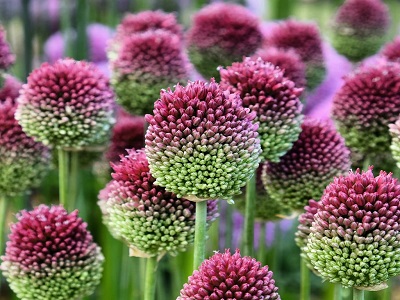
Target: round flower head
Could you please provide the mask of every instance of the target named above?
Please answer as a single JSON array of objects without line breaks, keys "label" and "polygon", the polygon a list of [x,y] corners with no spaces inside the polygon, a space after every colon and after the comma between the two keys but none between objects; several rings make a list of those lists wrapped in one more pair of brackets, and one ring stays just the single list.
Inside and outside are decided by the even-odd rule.
[{"label": "round flower head", "polygon": [[206,6],[194,15],[192,26],[188,31],[187,40],[189,54],[191,61],[199,72],[207,79],[212,77],[219,78],[218,65],[226,66],[231,64],[235,61],[240,61],[243,56],[250,56],[262,45],[262,35],[260,27],[260,22],[255,15],[240,5],[224,3],[216,3]]},{"label": "round flower head", "polygon": [[[256,202],[255,206],[258,208],[254,211],[256,221],[264,222],[280,220],[280,215],[287,215],[290,213],[281,203],[281,201],[276,201],[276,199],[272,198],[268,195],[267,191],[264,186],[262,178],[263,174],[262,173],[264,163],[259,165],[256,172],[256,196],[255,200]],[[239,210],[243,215],[245,212],[246,206],[245,191],[245,187],[242,194],[236,197],[235,198],[235,208]]]},{"label": "round flower head", "polygon": [[339,130],[345,139],[348,146],[355,149],[364,154],[379,153],[389,151],[390,141],[390,137],[388,125],[395,122],[400,114],[400,65],[396,63],[382,61],[374,65],[369,65],[363,66],[347,77],[343,85],[334,97],[333,104],[332,115],[336,122]]},{"label": "round flower head", "polygon": [[292,146],[297,139],[302,128],[300,128],[303,117],[301,113],[302,105],[299,99],[302,89],[296,88],[293,82],[283,76],[283,71],[269,63],[265,63],[261,58],[254,60],[246,57],[243,62],[238,63],[234,63],[226,69],[220,69],[221,79],[221,89],[230,89],[231,93],[238,92],[243,100],[243,106],[255,112],[257,116],[253,121],[259,123],[258,133],[261,141],[262,153],[262,159],[264,160],[277,162],[281,156],[285,154]]},{"label": "round flower head", "polygon": [[31,188],[38,186],[50,167],[50,150],[41,143],[35,141],[24,133],[14,116],[16,109],[16,104],[13,97],[15,92],[12,88],[7,91],[4,89],[0,90],[0,184],[0,194],[5,196],[12,197],[27,191]]},{"label": "round flower head", "polygon": [[19,80],[12,76],[7,74],[3,74],[5,75],[0,75],[3,79],[4,80],[3,85],[0,89],[0,103],[4,103],[7,100],[13,102],[11,103],[16,103],[16,100],[19,95],[19,91],[22,87],[22,83]]},{"label": "round flower head", "polygon": [[399,242],[400,236],[398,220],[400,215],[400,186],[396,178],[392,178],[392,174],[381,171],[379,175],[375,178],[370,167],[368,171],[360,173],[361,171],[351,172],[346,176],[335,178],[333,182],[327,186],[314,217],[307,243],[304,249],[314,267],[323,279],[328,280],[333,283],[339,283],[346,287],[355,287],[359,289],[377,290],[385,287],[385,283],[389,278],[400,274],[400,262],[398,255],[400,248]]},{"label": "round flower head", "polygon": [[154,105],[154,115],[146,115],[146,120],[149,124],[146,136],[146,153],[149,163],[151,172],[156,179],[156,184],[163,186],[169,191],[193,201],[212,199],[230,199],[234,195],[240,193],[240,189],[254,173],[260,161],[259,157],[261,150],[257,132],[258,126],[252,123],[255,117],[255,113],[250,113],[250,108],[244,108],[241,104],[241,100],[238,94],[223,90],[215,81],[207,83],[201,81],[189,82],[187,86],[177,85],[174,91],[169,89],[161,92],[161,97]]},{"label": "round flower head", "polygon": [[187,284],[186,282],[177,300],[215,300],[230,299],[245,300],[258,299],[281,300],[273,277],[273,273],[269,271],[268,266],[262,267],[261,263],[249,256],[242,257],[238,248],[233,255],[227,250],[223,253],[216,253],[210,258],[204,261],[199,268],[192,273]]},{"label": "round flower head", "polygon": [[[99,195],[99,204],[104,216],[103,220],[114,236],[124,241],[130,248],[132,255],[145,257],[160,256],[166,253],[174,255],[181,251],[185,251],[194,240],[195,220],[195,204],[189,200],[177,198],[174,194],[155,184],[155,180],[150,173],[148,163],[144,151],[127,150],[129,155],[122,157],[120,164],[111,164],[115,172],[112,175],[113,179]],[[217,200],[207,202],[207,220],[208,226],[217,216]]]},{"label": "round flower head", "polygon": [[385,45],[380,53],[384,58],[390,61],[396,62],[400,62],[400,36],[398,36],[391,42]]},{"label": "round flower head", "polygon": [[159,96],[160,90],[168,86],[173,85],[180,81],[186,81],[189,76],[189,65],[187,57],[183,51],[179,37],[164,30],[157,30],[155,31],[148,31],[124,37],[117,55],[115,59],[111,58],[111,63],[112,77],[111,81],[117,96],[117,102],[132,114],[143,115],[152,111],[155,101]]},{"label": "round flower head", "polygon": [[18,222],[12,225],[4,256],[2,256],[1,269],[11,288],[15,292],[19,299],[26,300],[38,299],[45,300],[69,300],[80,299],[91,294],[100,281],[102,273],[102,265],[104,258],[98,246],[94,243],[91,235],[87,230],[87,224],[80,219],[76,210],[70,214],[60,206],[49,206],[41,205],[30,211],[22,211],[17,216]]},{"label": "round flower head", "polygon": [[300,57],[295,51],[291,50],[280,49],[273,47],[269,47],[258,50],[252,58],[255,59],[261,58],[264,62],[268,62],[280,68],[283,72],[285,77],[286,77],[295,83],[296,87],[303,88],[306,86],[306,67]]},{"label": "round flower head", "polygon": [[332,43],[338,52],[353,61],[359,61],[368,56],[372,55],[378,51],[384,41],[386,32],[389,28],[389,11],[386,5],[380,0],[347,0],[338,10],[334,22],[333,29],[334,33]]},{"label": "round flower head", "polygon": [[344,140],[330,123],[324,122],[309,118],[304,121],[301,127],[302,130],[297,141],[294,143],[293,148],[276,163],[269,162],[265,164],[263,177],[265,187],[271,197],[281,202],[289,208],[296,210],[302,210],[304,206],[308,203],[309,199],[320,199],[325,188],[332,180],[336,176],[346,173],[350,167],[350,153],[344,144]]},{"label": "round flower head", "polygon": [[106,154],[106,159],[111,162],[118,162],[120,159],[120,155],[126,155],[126,149],[140,149],[144,147],[144,133],[145,121],[143,117],[131,116],[125,113],[119,113],[116,123],[113,128],[110,143],[108,150]]},{"label": "round flower head", "polygon": [[292,20],[287,20],[272,28],[270,33],[266,38],[266,44],[277,48],[290,49],[294,50],[301,58],[306,65],[306,72],[307,88],[312,90],[322,82],[325,76],[325,67],[323,54],[322,39],[318,28],[315,24]]},{"label": "round flower head", "polygon": [[17,119],[26,133],[47,145],[51,145],[60,148],[79,148],[103,142],[106,138],[113,122],[114,96],[107,80],[94,65],[86,62],[69,59],[59,60],[52,65],[47,63],[43,64],[29,75],[27,83],[23,85],[18,101],[19,105],[16,114]]},{"label": "round flower head", "polygon": [[0,27],[0,72],[3,72],[7,70],[14,63],[15,59],[15,57],[11,51],[10,47],[7,41],[6,40],[6,33],[3,27],[1,25]]}]

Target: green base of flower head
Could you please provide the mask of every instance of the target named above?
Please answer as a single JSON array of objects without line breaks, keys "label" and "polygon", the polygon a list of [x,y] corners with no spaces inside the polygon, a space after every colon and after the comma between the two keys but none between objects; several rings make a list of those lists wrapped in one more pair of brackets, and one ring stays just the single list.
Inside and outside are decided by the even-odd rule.
[{"label": "green base of flower head", "polygon": [[313,63],[309,62],[311,63],[307,63],[306,72],[306,81],[307,81],[306,85],[306,89],[310,91],[314,90],[314,89],[322,83],[325,77],[326,73],[326,69],[323,63],[324,62],[318,63]]},{"label": "green base of flower head", "polygon": [[346,125],[340,121],[336,121],[337,128],[340,133],[345,139],[346,146],[350,148],[354,149],[362,154],[367,155],[376,154],[390,151],[390,145],[391,137],[390,139],[389,129],[385,130],[372,130],[365,126],[361,126],[356,123],[358,122],[349,117],[346,121]]},{"label": "green base of flower head", "polygon": [[104,259],[99,247],[96,247],[96,254],[86,261],[86,265],[71,266],[71,262],[64,262],[64,266],[54,267],[49,267],[47,276],[43,277],[37,276],[35,270],[30,271],[32,272],[22,270],[19,266],[14,263],[4,261],[2,267],[4,275],[9,283],[10,287],[15,293],[20,300],[31,300],[35,299],[46,300],[76,300],[92,294],[99,283],[101,279],[103,269],[102,264]]},{"label": "green base of flower head", "polygon": [[179,82],[183,84],[185,80],[174,79],[168,80],[157,80],[157,83],[151,82],[150,80],[146,81],[138,81],[136,77],[128,76],[120,79],[115,76],[110,80],[115,92],[117,104],[119,104],[130,113],[134,115],[144,116],[146,114],[151,114],[153,110],[155,101],[160,98],[160,92],[162,89],[166,89],[175,85]]},{"label": "green base of flower head", "polygon": [[261,119],[258,131],[261,143],[262,151],[262,161],[278,162],[283,155],[292,148],[293,144],[298,138],[301,131],[301,124],[303,119],[303,115],[299,115],[295,118],[290,118],[286,120],[282,120],[281,124],[278,126],[272,126],[267,122],[263,122]]},{"label": "green base of flower head", "polygon": [[10,157],[8,152],[4,154],[0,152],[0,194],[12,197],[23,193],[32,188],[39,186],[42,180],[49,170],[50,168],[50,163],[48,159],[43,157],[37,156],[35,157],[28,154],[26,156],[32,156],[27,158],[15,157]]},{"label": "green base of flower head", "polygon": [[[133,249],[149,257],[154,256],[158,256],[167,253],[174,256],[181,252],[186,251],[189,245],[194,243],[195,220],[189,221],[185,217],[186,221],[182,221],[178,215],[171,213],[164,209],[166,211],[154,211],[152,215],[150,211],[146,211],[138,209],[133,209],[130,202],[116,203],[111,199],[106,203],[107,217],[103,220],[113,235],[124,242]],[[143,201],[141,201],[139,206],[144,206]],[[189,214],[190,210],[184,210]]]},{"label": "green base of flower head", "polygon": [[272,181],[267,177],[265,180],[265,185],[271,198],[278,202],[280,202],[284,208],[292,211],[295,210],[299,210],[303,211],[304,208],[308,203],[310,199],[320,199],[327,185],[332,181],[334,177],[340,175],[339,170],[331,170],[329,174],[323,174],[319,175],[311,174],[305,174],[300,177],[296,174],[296,179],[292,180],[288,179],[282,182],[281,180]]},{"label": "green base of flower head", "polygon": [[307,245],[304,249],[304,253],[308,256],[313,266],[322,278],[332,283],[339,283],[346,287],[366,287],[377,286],[385,282],[390,278],[400,274],[400,249],[398,245],[399,235],[383,235],[370,233],[367,237],[351,236],[347,238],[322,236],[316,233],[311,233]]},{"label": "green base of flower head", "polygon": [[[202,145],[198,144],[194,147],[182,146],[182,149],[176,154],[170,151],[165,151],[162,155],[163,160],[160,160],[156,154],[147,153],[151,171],[156,180],[155,184],[165,187],[167,191],[171,191],[179,197],[196,197],[202,199],[231,199],[233,196],[241,193],[241,189],[257,168],[260,160],[256,149],[251,153],[243,149],[233,149],[228,145],[216,143],[212,145]],[[169,160],[165,159],[169,156]]]},{"label": "green base of flower head", "polygon": [[218,83],[220,80],[220,74],[217,67],[221,66],[225,67],[230,65],[234,62],[243,60],[241,56],[232,56],[232,54],[226,52],[218,47],[214,47],[201,50],[196,47],[191,46],[188,50],[190,60],[195,67],[198,72],[208,81],[210,78],[214,78]]},{"label": "green base of flower head", "polygon": [[351,35],[346,35],[340,34],[336,32],[333,36],[332,40],[332,44],[338,53],[344,56],[350,60],[354,62],[358,62],[365,58],[374,54],[380,49],[385,40],[385,35],[378,36],[374,35],[359,36]]}]

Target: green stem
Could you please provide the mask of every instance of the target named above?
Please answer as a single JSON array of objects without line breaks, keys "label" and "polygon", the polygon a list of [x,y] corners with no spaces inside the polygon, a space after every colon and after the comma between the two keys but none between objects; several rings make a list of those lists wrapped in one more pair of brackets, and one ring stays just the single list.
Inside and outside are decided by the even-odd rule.
[{"label": "green stem", "polygon": [[253,256],[254,246],[254,219],[255,209],[256,187],[256,175],[254,174],[247,183],[246,188],[246,206],[245,210],[244,231],[244,256]]},{"label": "green stem", "polygon": [[157,256],[147,258],[146,267],[145,283],[144,300],[154,300],[155,298],[156,277],[157,261]]},{"label": "green stem", "polygon": [[59,169],[59,196],[60,204],[66,209],[68,209],[67,205],[67,201],[68,177],[68,168],[69,164],[68,159],[68,152],[60,148],[59,150],[58,148]]},{"label": "green stem", "polygon": [[226,203],[225,220],[225,230],[226,228],[225,235],[225,247],[229,249],[232,247],[233,231],[232,232],[233,224],[233,205]]},{"label": "green stem", "polygon": [[196,207],[195,230],[194,251],[194,255],[193,268],[194,270],[198,268],[203,261],[205,257],[206,230],[207,206],[207,201],[196,202]]},{"label": "green stem", "polygon": [[63,34],[64,46],[64,56],[69,57],[73,57],[73,53],[72,30],[70,14],[70,5],[71,1],[69,0],[62,0],[61,3],[61,26]]},{"label": "green stem", "polygon": [[24,31],[24,64],[25,78],[28,77],[28,76],[32,69],[33,46],[33,30],[32,26],[33,24],[31,19],[30,8],[30,0],[23,0],[22,3],[22,11]]},{"label": "green stem", "polygon": [[336,283],[334,286],[334,300],[341,300],[342,298],[342,288],[341,284]]},{"label": "green stem", "polygon": [[371,161],[370,156],[366,155],[364,158],[363,167],[363,171],[367,171],[371,163]]},{"label": "green stem", "polygon": [[364,300],[364,290],[360,290],[355,288],[353,288],[353,300]]},{"label": "green stem", "polygon": [[381,292],[381,296],[382,298],[380,299],[385,300],[390,300],[391,298],[392,283],[392,279],[390,279],[387,281],[388,287],[382,291]]},{"label": "green stem", "polygon": [[258,256],[258,260],[264,265],[264,263],[266,252],[266,242],[265,238],[266,234],[266,225],[263,221],[260,225],[259,244]]},{"label": "green stem", "polygon": [[88,14],[88,1],[86,0],[78,0],[77,3],[77,35],[76,44],[75,48],[76,52],[75,58],[78,60],[85,60],[88,58],[87,35],[86,30],[87,26]]},{"label": "green stem", "polygon": [[5,222],[6,220],[8,206],[8,202],[6,198],[2,195],[0,197],[0,242],[0,255],[4,254],[3,253],[5,237],[5,234],[7,230],[5,230],[6,224]]},{"label": "green stem", "polygon": [[70,153],[71,165],[71,169],[68,175],[69,190],[68,209],[70,211],[71,211],[78,207],[76,207],[76,201],[78,197],[79,167],[79,152],[75,151],[71,151]]},{"label": "green stem", "polygon": [[310,298],[310,271],[306,264],[305,260],[302,257],[301,259],[301,294],[300,299],[303,300],[309,300]]}]

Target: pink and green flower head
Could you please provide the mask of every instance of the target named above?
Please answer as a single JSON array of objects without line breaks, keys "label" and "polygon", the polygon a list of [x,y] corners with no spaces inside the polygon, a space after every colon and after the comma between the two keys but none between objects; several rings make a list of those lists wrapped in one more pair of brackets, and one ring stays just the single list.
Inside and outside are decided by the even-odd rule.
[{"label": "pink and green flower head", "polygon": [[271,29],[271,31],[266,38],[266,45],[287,50],[293,50],[299,55],[306,66],[306,85],[309,90],[312,90],[322,82],[326,74],[323,52],[322,38],[321,36],[317,24],[293,20],[288,20],[280,23]]},{"label": "pink and green flower head", "polygon": [[18,87],[22,84],[11,77],[7,77],[4,87],[0,91],[0,194],[7,197],[13,197],[28,191],[30,189],[38,186],[50,167],[50,150],[43,144],[26,135],[17,121],[14,116],[17,106],[15,100],[16,94],[18,94]]},{"label": "pink and green flower head", "polygon": [[243,300],[262,299],[277,300],[281,299],[278,293],[278,289],[275,285],[275,281],[272,277],[273,273],[269,271],[268,266],[263,266],[254,258],[246,256],[242,257],[238,248],[233,255],[228,249],[223,253],[216,253],[211,257],[203,262],[197,271],[195,270],[183,287],[177,300],[224,300],[222,299]]},{"label": "pink and green flower head", "polygon": [[99,247],[93,242],[93,238],[87,229],[87,224],[83,222],[76,211],[69,214],[63,207],[41,205],[30,211],[21,211],[17,216],[18,222],[12,225],[4,256],[2,258],[1,269],[11,288],[15,292],[19,299],[26,300],[36,299],[51,300],[57,299],[64,300],[71,300],[80,299],[93,293],[101,278],[104,258]]},{"label": "pink and green flower head", "polygon": [[257,131],[258,125],[252,123],[257,114],[248,108],[243,107],[239,94],[223,89],[212,79],[210,83],[200,81],[190,82],[185,86],[177,85],[174,90],[169,89],[161,92],[161,97],[154,105],[153,115],[146,115],[146,120],[149,124],[146,136],[146,153],[152,175],[156,178],[156,184],[162,186],[181,197],[196,201],[212,199],[229,199],[236,194],[240,194],[240,190],[255,171],[260,161],[261,149]]},{"label": "pink and green flower head", "polygon": [[233,93],[237,92],[243,100],[243,106],[256,113],[255,123],[259,123],[258,131],[262,149],[262,159],[268,161],[278,162],[281,156],[285,154],[292,146],[297,139],[301,130],[301,123],[304,117],[301,113],[302,107],[299,97],[302,92],[302,88],[296,88],[294,82],[285,77],[282,70],[270,63],[265,63],[260,57],[256,60],[249,58],[245,58],[243,62],[234,63],[225,69],[220,68],[221,80],[220,84],[222,89],[228,89]]},{"label": "pink and green flower head", "polygon": [[313,221],[304,251],[308,257],[313,266],[324,280],[359,289],[377,290],[387,287],[386,282],[390,278],[400,274],[399,244],[400,236],[399,218],[400,214],[400,185],[397,179],[393,178],[391,173],[382,172],[374,178],[371,167],[368,171],[349,172],[348,175],[335,178],[326,188],[322,197]]},{"label": "pink and green flower head", "polygon": [[346,0],[338,10],[335,17],[333,27],[333,38],[332,43],[338,52],[353,61],[359,61],[377,52],[383,43],[390,24],[390,16],[388,8],[382,0]]},{"label": "pink and green flower head", "polygon": [[104,142],[108,138],[109,132],[114,121],[113,113],[115,104],[113,94],[108,81],[97,67],[90,63],[68,59],[62,59],[53,64],[44,63],[30,74],[27,81],[23,86],[18,102],[16,117],[25,132],[46,145],[51,145],[58,148],[82,148]]},{"label": "pink and green flower head", "polygon": [[14,62],[15,60],[15,56],[11,51],[10,46],[7,41],[6,38],[6,33],[3,27],[1,25],[0,27],[0,72],[3,72],[9,69]]},{"label": "pink and green flower head", "polygon": [[280,68],[283,72],[285,77],[286,77],[295,83],[296,87],[300,88],[304,88],[306,85],[306,67],[300,56],[293,50],[289,50],[281,48],[269,47],[264,47],[256,52],[252,57],[253,59],[257,59],[260,57],[264,62],[268,62]]},{"label": "pink and green flower head", "polygon": [[297,210],[302,210],[310,199],[320,199],[325,188],[335,177],[346,173],[350,167],[350,153],[345,145],[344,140],[336,130],[331,123],[309,118],[303,122],[298,140],[294,143],[293,148],[283,156],[279,162],[267,162],[264,167],[263,173],[263,178],[265,187],[270,196],[283,203],[288,209]]},{"label": "pink and green flower head", "polygon": [[333,102],[332,116],[336,122],[338,129],[345,139],[348,146],[364,154],[375,154],[389,151],[390,143],[390,134],[388,129],[388,125],[396,122],[400,113],[400,65],[392,62],[381,61],[376,64],[362,66],[351,74],[346,77],[344,83],[335,96]]},{"label": "pink and green flower head", "polygon": [[180,82],[186,81],[189,77],[189,62],[187,57],[182,48],[179,36],[173,35],[169,32],[164,30],[156,30],[139,33],[124,37],[116,57],[110,60],[110,65],[112,72],[111,82],[117,97],[117,102],[129,112],[136,115],[143,115],[152,111],[155,102],[159,96],[160,90]]},{"label": "pink and green flower head", "polygon": [[400,36],[397,36],[392,42],[388,43],[385,45],[384,46],[380,53],[384,58],[390,61],[396,62],[400,62]]},{"label": "pink and green flower head", "polygon": [[[147,159],[143,150],[127,150],[129,155],[121,156],[120,164],[112,164],[114,171],[112,175],[113,179],[100,194],[98,203],[103,213],[103,221],[115,238],[123,240],[129,247],[132,255],[142,257],[161,256],[167,253],[174,255],[185,250],[194,242],[195,218],[195,204],[188,200],[179,198],[174,194],[155,184],[155,178],[151,175]],[[207,226],[218,217],[217,200],[207,202]]]},{"label": "pink and green flower head", "polygon": [[196,68],[199,73],[207,79],[212,77],[219,78],[218,66],[224,66],[231,65],[233,62],[242,60],[242,56],[251,56],[262,44],[262,35],[259,19],[244,7],[239,5],[227,3],[217,3],[206,6],[194,15],[192,25],[187,34],[187,44],[190,60]]}]

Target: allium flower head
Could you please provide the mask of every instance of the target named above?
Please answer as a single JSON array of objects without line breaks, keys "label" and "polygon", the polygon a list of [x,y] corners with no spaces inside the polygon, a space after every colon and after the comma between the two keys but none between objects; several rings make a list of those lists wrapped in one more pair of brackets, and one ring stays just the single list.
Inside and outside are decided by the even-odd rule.
[{"label": "allium flower head", "polygon": [[262,35],[260,27],[260,22],[255,15],[240,5],[224,3],[216,3],[206,6],[194,15],[192,26],[189,30],[187,35],[187,39],[189,54],[191,61],[199,72],[207,79],[212,77],[219,78],[217,67],[221,65],[226,66],[231,64],[235,61],[241,60],[243,56],[250,56],[262,45]]},{"label": "allium flower head", "polygon": [[12,225],[6,248],[6,252],[2,259],[1,269],[11,288],[21,300],[37,299],[50,300],[58,299],[63,300],[74,300],[92,294],[95,288],[99,284],[102,273],[102,265],[104,258],[98,246],[94,243],[91,235],[87,230],[87,224],[80,219],[76,210],[70,214],[60,206],[49,206],[41,205],[30,211],[22,211],[17,216],[18,222]]},{"label": "allium flower head", "polygon": [[383,48],[380,53],[384,58],[390,61],[396,62],[400,62],[400,36],[398,36],[391,42],[386,44]]},{"label": "allium flower head", "polygon": [[15,56],[14,55],[11,51],[10,47],[7,41],[6,40],[6,33],[3,27],[1,25],[0,27],[0,71],[6,71],[13,64],[15,60]]},{"label": "allium flower head", "polygon": [[126,149],[140,149],[144,147],[144,133],[145,121],[143,117],[131,116],[125,113],[119,113],[116,123],[113,128],[110,143],[108,150],[106,154],[106,159],[111,162],[118,162],[120,159],[120,155],[126,155]]},{"label": "allium flower head", "polygon": [[338,10],[334,20],[334,28],[333,45],[339,53],[354,61],[359,61],[366,57],[375,53],[381,46],[384,40],[384,37],[389,27],[390,19],[388,7],[380,0],[347,0]]},{"label": "allium flower head", "polygon": [[177,300],[213,300],[232,299],[243,300],[258,299],[279,300],[280,298],[274,279],[272,278],[273,274],[266,266],[262,267],[261,263],[249,256],[241,257],[239,249],[232,255],[228,249],[223,253],[216,253],[210,258],[204,261],[199,268],[192,273],[187,284],[186,282]]},{"label": "allium flower head", "polygon": [[285,77],[286,77],[295,83],[296,87],[302,88],[306,86],[306,67],[299,55],[293,50],[280,49],[273,47],[267,47],[259,50],[256,53],[253,57],[253,59],[257,59],[260,57],[264,62],[268,62],[280,68],[283,72]]},{"label": "allium flower head", "polygon": [[337,177],[326,189],[315,214],[308,240],[304,250],[314,267],[323,278],[333,283],[339,283],[346,287],[356,287],[360,289],[366,288],[374,290],[384,287],[386,282],[389,278],[400,274],[399,245],[400,234],[399,230],[400,202],[400,186],[397,179],[392,178],[392,174],[382,171],[375,178],[370,167],[368,171],[360,173],[360,171],[351,172],[346,176]]},{"label": "allium flower head", "polygon": [[389,150],[390,142],[390,137],[388,125],[395,122],[400,114],[400,65],[396,63],[382,61],[374,65],[366,65],[361,67],[345,78],[345,82],[334,97],[333,104],[332,115],[336,122],[339,130],[345,139],[348,146],[355,149],[364,154],[377,153],[381,153]]},{"label": "allium flower head", "polygon": [[224,90],[212,79],[210,83],[200,81],[190,82],[185,86],[177,85],[174,90],[162,91],[160,99],[155,103],[153,114],[145,117],[149,125],[146,135],[146,153],[152,174],[156,179],[156,184],[163,186],[168,190],[193,201],[211,199],[230,199],[234,195],[240,193],[240,189],[254,173],[259,163],[261,150],[257,132],[258,126],[252,122],[256,116],[249,108],[244,108],[241,104],[241,100],[238,94]]},{"label": "allium flower head", "polygon": [[0,77],[2,76],[4,80],[3,85],[0,89],[0,103],[4,103],[7,99],[8,100],[12,102],[15,103],[17,98],[19,95],[19,90],[21,89],[22,85],[22,84],[19,80],[14,77],[7,74],[2,75],[4,76],[0,75]]},{"label": "allium flower head", "polygon": [[167,87],[183,81],[187,80],[189,76],[189,64],[188,59],[181,46],[181,42],[178,36],[164,30],[157,30],[155,31],[148,31],[125,37],[115,59],[111,59],[110,63],[112,72],[112,77],[111,81],[117,96],[117,102],[132,114],[143,115],[152,111],[155,100],[159,97],[160,90]]},{"label": "allium flower head", "polygon": [[38,186],[50,167],[50,150],[41,143],[35,141],[24,133],[14,116],[16,109],[16,105],[13,93],[16,93],[10,88],[7,93],[4,89],[0,90],[0,194],[11,197],[22,193],[33,187]]},{"label": "allium flower head", "polygon": [[183,28],[178,22],[174,13],[166,13],[162,11],[158,10],[159,11],[145,11],[135,14],[129,13],[125,15],[120,24],[117,28],[117,33],[115,41],[124,37],[132,35],[132,34],[160,29],[167,31],[170,35],[173,34],[178,36],[182,41],[183,37]]},{"label": "allium flower head", "polygon": [[225,69],[220,68],[221,80],[221,89],[230,89],[231,93],[238,92],[243,101],[243,106],[255,112],[257,116],[253,121],[259,123],[258,131],[261,143],[262,151],[262,157],[264,160],[277,162],[281,156],[285,154],[292,146],[297,139],[301,129],[300,127],[303,117],[301,113],[302,105],[299,99],[302,89],[296,88],[294,82],[283,76],[283,71],[269,63],[265,63],[261,58],[254,60],[246,57],[243,62],[234,63]]},{"label": "allium flower head", "polygon": [[26,133],[47,145],[51,145],[62,148],[67,147],[78,148],[102,142],[106,139],[113,122],[114,96],[107,80],[95,66],[86,62],[69,59],[59,60],[52,65],[47,63],[43,64],[29,75],[27,83],[23,85],[18,101],[19,105],[16,114],[17,119]]},{"label": "allium flower head", "polygon": [[289,50],[291,49],[298,53],[301,58],[306,65],[306,73],[307,87],[311,90],[313,89],[323,81],[325,74],[325,65],[323,55],[322,39],[318,28],[315,24],[293,20],[287,20],[272,28],[270,33],[266,38],[266,45]]},{"label": "allium flower head", "polygon": [[[189,200],[178,198],[172,193],[166,191],[163,187],[157,186],[150,172],[147,160],[143,150],[128,150],[128,155],[124,157],[122,155],[120,164],[111,164],[115,172],[112,175],[113,179],[99,195],[99,205],[102,209],[104,222],[115,237],[121,239],[130,247],[132,255],[148,257],[153,256],[160,256],[166,253],[174,255],[181,251],[185,251],[194,240],[195,220],[195,204]],[[207,220],[208,226],[217,216],[217,200],[207,202]]]},{"label": "allium flower head", "polygon": [[350,167],[350,153],[344,144],[344,140],[330,123],[308,118],[303,123],[301,127],[302,129],[298,140],[294,143],[293,148],[276,163],[269,162],[265,164],[263,177],[265,186],[270,196],[280,201],[289,208],[296,210],[300,210],[308,203],[309,199],[320,199],[325,188],[335,177],[346,173]]}]

